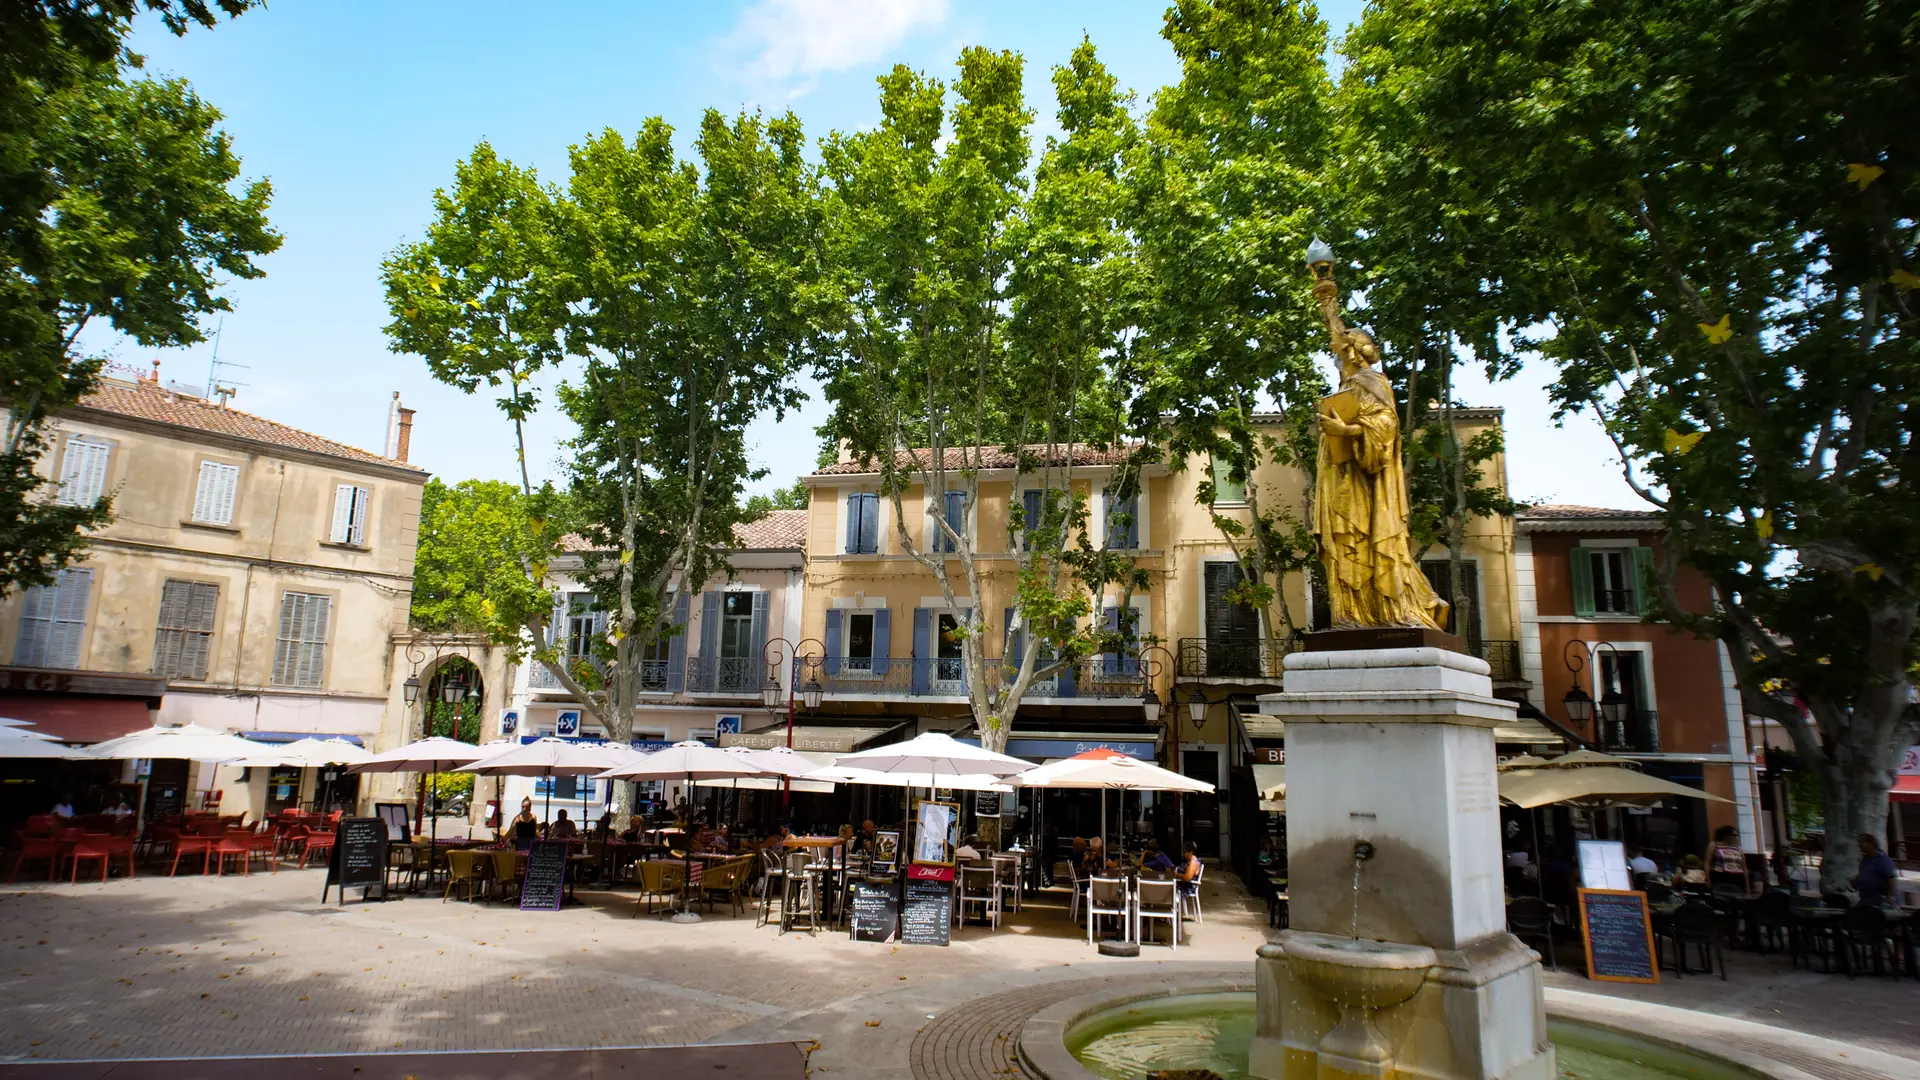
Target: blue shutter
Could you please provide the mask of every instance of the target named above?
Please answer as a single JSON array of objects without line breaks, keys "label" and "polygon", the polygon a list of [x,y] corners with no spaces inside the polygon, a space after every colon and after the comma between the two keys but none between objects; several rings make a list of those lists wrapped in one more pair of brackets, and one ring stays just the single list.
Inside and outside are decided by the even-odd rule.
[{"label": "blue shutter", "polygon": [[715,688],[722,618],[722,593],[710,590],[702,593],[702,620],[700,652],[694,668],[695,675],[691,689],[698,691],[711,691]]},{"label": "blue shutter", "polygon": [[[1105,674],[1111,675],[1120,674],[1123,654],[1117,649],[1102,654],[1102,668]],[[1102,607],[1102,628],[1108,633],[1117,633],[1119,629],[1119,609],[1111,607]]]},{"label": "blue shutter", "polygon": [[[965,508],[966,496],[964,492],[948,491],[943,496],[944,514],[950,528],[957,534],[965,534],[967,527]],[[950,552],[957,551],[957,545],[952,537],[947,536],[944,532],[936,532],[935,550]]]},{"label": "blue shutter", "polygon": [[849,492],[846,497],[845,553],[856,553],[860,551],[859,533],[861,497],[857,494]]},{"label": "blue shutter", "polygon": [[878,521],[879,499],[877,495],[867,494],[859,498],[860,511],[861,553],[878,553]]},{"label": "blue shutter", "polygon": [[1027,537],[1023,537],[1025,549],[1031,550],[1032,546],[1030,535],[1043,524],[1045,490],[1029,489],[1022,492]]},{"label": "blue shutter", "polygon": [[823,660],[824,671],[828,675],[836,675],[840,672],[842,657],[842,612],[838,609],[829,609],[825,612],[824,637],[826,655]]},{"label": "blue shutter", "polygon": [[[1120,500],[1112,500],[1109,492],[1107,532],[1107,547],[1120,550],[1133,550],[1139,547],[1138,497],[1137,493]],[[1123,515],[1128,519],[1124,525],[1114,521],[1116,515]]]},{"label": "blue shutter", "polygon": [[687,642],[686,627],[688,620],[690,601],[689,595],[683,590],[678,590],[674,597],[672,611],[672,625],[679,631],[669,640],[669,653],[667,677],[667,688],[669,693],[681,693],[685,688],[685,676],[687,664]]},{"label": "blue shutter", "polygon": [[913,663],[911,693],[924,696],[929,690],[933,666],[933,658],[936,654],[932,646],[931,625],[931,610],[926,608],[915,608],[913,613],[912,646]]},{"label": "blue shutter", "polygon": [[750,670],[756,673],[751,685],[757,694],[761,686],[757,664],[765,662],[768,633],[768,622],[770,594],[764,590],[753,592],[750,629],[751,641]]},{"label": "blue shutter", "polygon": [[1056,696],[1063,697],[1077,697],[1076,668],[1071,665],[1062,669],[1057,676],[1057,687]]},{"label": "blue shutter", "polygon": [[890,670],[890,608],[882,607],[875,610],[873,618],[873,645],[872,672],[878,676],[885,676]]}]

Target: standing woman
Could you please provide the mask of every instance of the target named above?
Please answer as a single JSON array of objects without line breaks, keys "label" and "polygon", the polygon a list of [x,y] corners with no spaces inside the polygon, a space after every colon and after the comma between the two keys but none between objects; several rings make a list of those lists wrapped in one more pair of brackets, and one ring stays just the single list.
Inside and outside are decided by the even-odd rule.
[{"label": "standing woman", "polygon": [[521,811],[512,821],[512,837],[516,847],[523,848],[529,847],[538,836],[540,823],[533,813],[531,797],[523,797]]}]

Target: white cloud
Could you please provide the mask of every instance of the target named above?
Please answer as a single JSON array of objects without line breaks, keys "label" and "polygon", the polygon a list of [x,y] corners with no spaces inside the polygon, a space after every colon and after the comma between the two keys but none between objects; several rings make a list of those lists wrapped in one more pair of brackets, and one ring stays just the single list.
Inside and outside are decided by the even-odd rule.
[{"label": "white cloud", "polygon": [[878,59],[900,42],[939,26],[948,15],[948,0],[761,0],[742,13],[739,24],[729,38],[730,51],[742,57],[742,73],[757,81],[792,85],[791,97],[807,92],[819,76]]}]

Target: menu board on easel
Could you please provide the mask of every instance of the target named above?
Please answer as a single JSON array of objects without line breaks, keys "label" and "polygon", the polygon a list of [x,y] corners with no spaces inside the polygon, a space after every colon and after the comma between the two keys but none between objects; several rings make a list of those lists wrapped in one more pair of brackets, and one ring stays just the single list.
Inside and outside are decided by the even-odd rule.
[{"label": "menu board on easel", "polygon": [[529,850],[520,895],[520,910],[559,911],[562,907],[569,845],[559,841],[535,841]]},{"label": "menu board on easel", "polygon": [[324,905],[328,888],[338,888],[338,901],[344,905],[346,887],[357,887],[363,890],[363,899],[372,899],[377,892],[384,889],[387,864],[387,842],[383,824],[376,818],[342,818],[336,826],[335,841],[331,851],[321,901]]},{"label": "menu board on easel", "polygon": [[904,883],[899,936],[901,943],[946,946],[950,944],[951,924],[953,913],[953,871],[951,867],[918,866],[911,868]]},{"label": "menu board on easel", "polygon": [[1658,968],[1649,912],[1645,892],[1580,888],[1578,892],[1580,923],[1590,979],[1600,981],[1659,983]]},{"label": "menu board on easel", "polygon": [[919,800],[914,803],[916,828],[913,837],[912,862],[919,865],[953,866],[957,837],[956,833],[960,807],[957,803],[928,800]]},{"label": "menu board on easel", "polygon": [[851,886],[851,935],[854,941],[891,944],[895,941],[899,923],[900,907],[895,883],[888,881],[869,881],[856,879]]}]

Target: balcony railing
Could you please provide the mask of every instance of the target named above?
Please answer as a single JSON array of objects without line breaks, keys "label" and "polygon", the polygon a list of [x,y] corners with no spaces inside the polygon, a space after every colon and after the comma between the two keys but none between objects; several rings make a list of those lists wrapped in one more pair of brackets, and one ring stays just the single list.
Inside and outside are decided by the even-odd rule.
[{"label": "balcony railing", "polygon": [[1637,710],[1629,713],[1623,722],[1616,724],[1601,721],[1606,749],[1618,752],[1658,753],[1661,748],[1657,712],[1653,710]]},{"label": "balcony railing", "polygon": [[1490,665],[1490,678],[1496,682],[1514,682],[1523,679],[1518,641],[1504,640],[1483,640],[1470,646],[1476,654]]},{"label": "balcony railing", "polygon": [[738,694],[758,696],[767,679],[767,667],[759,658],[737,657],[692,657],[687,659],[686,688],[689,692]]},{"label": "balcony railing", "polygon": [[1277,682],[1282,677],[1284,656],[1301,649],[1303,643],[1297,638],[1186,638],[1180,640],[1176,671],[1180,677],[1203,678],[1238,678]]},{"label": "balcony railing", "polygon": [[[662,660],[642,660],[639,667],[640,691],[645,692],[666,692],[669,688],[668,680],[669,662]],[[529,687],[534,690],[563,690],[563,685],[546,664],[536,659],[529,661]]]},{"label": "balcony railing", "polygon": [[[959,658],[827,658],[795,657],[793,685],[800,686],[817,679],[827,696],[912,697],[916,698],[963,697],[968,693],[969,676]],[[1142,691],[1141,677],[1133,666],[1095,657],[1028,684],[1027,698],[1115,699],[1140,698]],[[985,660],[985,676],[996,689],[1017,676],[1018,664],[999,659]]]}]

